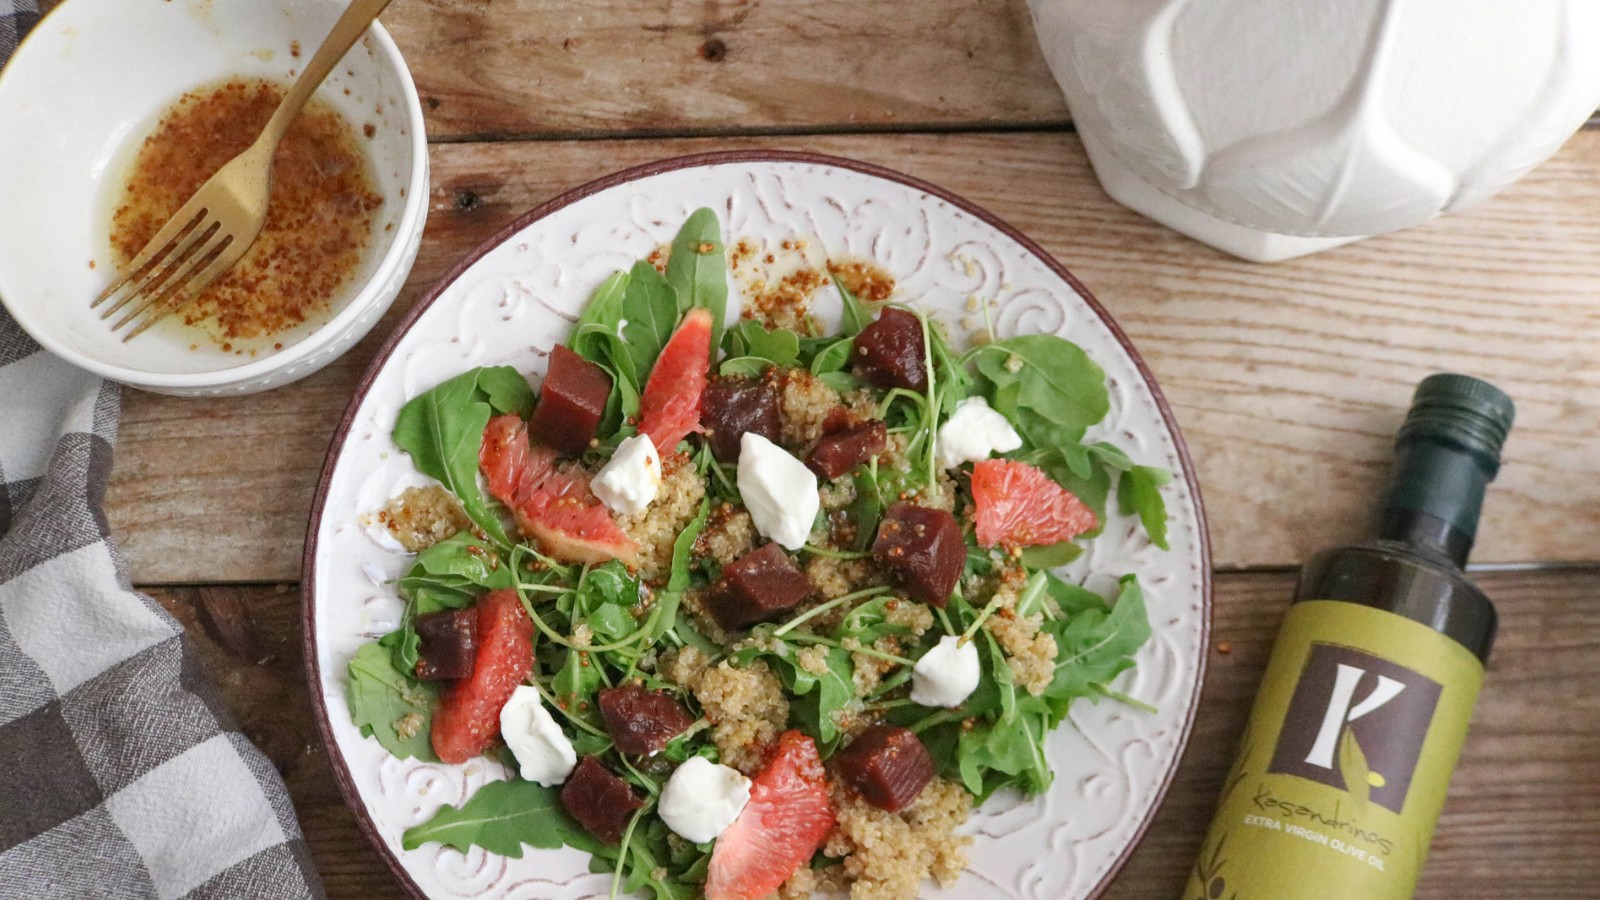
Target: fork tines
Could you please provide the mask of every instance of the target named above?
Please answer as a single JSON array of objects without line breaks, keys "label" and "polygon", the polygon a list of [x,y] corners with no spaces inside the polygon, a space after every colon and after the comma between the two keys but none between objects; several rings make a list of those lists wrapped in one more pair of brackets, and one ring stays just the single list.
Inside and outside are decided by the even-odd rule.
[{"label": "fork tines", "polygon": [[107,320],[132,302],[133,307],[111,326],[114,332],[137,320],[137,324],[123,337],[123,341],[131,340],[161,319],[185,305],[202,291],[227,268],[222,255],[233,242],[233,235],[219,235],[223,224],[215,218],[208,218],[209,209],[201,208],[192,212],[185,209],[172,217],[121,272],[120,276],[91,302],[91,309],[98,308],[113,298],[118,298],[102,311],[100,318]]}]

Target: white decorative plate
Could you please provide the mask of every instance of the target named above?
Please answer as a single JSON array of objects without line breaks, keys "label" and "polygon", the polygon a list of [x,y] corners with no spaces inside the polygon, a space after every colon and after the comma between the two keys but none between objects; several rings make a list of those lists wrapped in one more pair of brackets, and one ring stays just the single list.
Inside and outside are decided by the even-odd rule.
[{"label": "white decorative plate", "polygon": [[1143,834],[1178,765],[1199,697],[1210,621],[1209,550],[1194,474],[1164,399],[1126,338],[1083,287],[1034,244],[980,209],[928,184],[865,164],[807,154],[734,153],[682,158],[644,166],[581,187],[528,213],[446,275],[395,332],[363,379],[336,435],[315,500],[304,565],[307,661],[321,728],[346,800],[399,878],[415,896],[573,900],[607,895],[610,876],[589,874],[584,852],[528,850],[521,860],[431,846],[402,851],[401,833],[504,773],[487,758],[459,767],[397,760],[359,732],[349,716],[344,683],[346,664],[360,644],[397,626],[402,606],[391,584],[410,559],[374,543],[360,521],[404,487],[425,482],[389,437],[398,409],[412,396],[472,366],[506,364],[537,373],[550,346],[564,339],[577,312],[603,278],[669,241],[688,214],[702,205],[717,210],[727,235],[777,249],[784,240],[801,239],[812,253],[871,260],[898,279],[898,296],[942,316],[959,336],[969,297],[997,299],[995,326],[1000,335],[1054,331],[1081,345],[1108,372],[1112,412],[1097,430],[1143,462],[1181,473],[1166,489],[1171,550],[1151,547],[1136,523],[1115,516],[1072,569],[1105,592],[1119,573],[1136,572],[1146,591],[1154,636],[1115,687],[1160,709],[1152,715],[1112,702],[1080,702],[1047,744],[1058,777],[1051,791],[1033,801],[1001,794],[975,812],[966,829],[975,836],[968,873],[950,890],[927,889],[923,896],[991,900],[1059,900],[1098,895]]}]

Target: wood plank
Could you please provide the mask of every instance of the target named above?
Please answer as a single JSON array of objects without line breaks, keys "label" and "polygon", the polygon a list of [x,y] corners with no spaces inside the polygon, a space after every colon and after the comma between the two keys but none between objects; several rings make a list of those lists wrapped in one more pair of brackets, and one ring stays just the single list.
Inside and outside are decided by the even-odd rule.
[{"label": "wood plank", "polygon": [[432,0],[392,5],[383,18],[413,70],[431,138],[449,140],[486,137],[672,134],[1061,125],[1067,121],[1066,104],[1044,64],[1025,0],[919,0],[911,14],[848,0],[663,2],[567,0],[484,2],[480,0]]},{"label": "wood plank", "polygon": [[1476,558],[1482,561],[1591,560],[1600,523],[1600,369],[1590,364],[1600,327],[1600,131],[1584,131],[1532,176],[1475,210],[1293,263],[1261,266],[1237,261],[1168,231],[1112,203],[1096,186],[1076,138],[1068,134],[983,134],[769,139],[462,144],[434,147],[432,211],[424,246],[406,292],[378,331],[335,365],[302,383],[254,397],[194,401],[129,392],[107,512],[139,582],[291,581],[297,574],[309,498],[331,430],[356,380],[395,317],[457,258],[527,208],[597,175],[675,153],[734,147],[804,148],[867,159],[915,174],[965,195],[1009,220],[1072,268],[1130,333],[1168,394],[1198,466],[1219,567],[1294,565],[1319,547],[1359,536],[1385,475],[1391,438],[1415,382],[1430,371],[1455,368],[1488,377],[1508,390],[1521,406],[1504,470],[1490,495]]},{"label": "wood plank", "polygon": [[[1593,765],[1594,734],[1600,733],[1600,697],[1591,674],[1600,648],[1600,616],[1592,605],[1573,601],[1600,593],[1600,567],[1579,570],[1480,573],[1479,582],[1499,604],[1502,626],[1498,647],[1417,897],[1427,900],[1468,900],[1510,897],[1591,898],[1600,873],[1593,835],[1600,829],[1600,769]],[[298,596],[286,585],[157,589],[155,596],[184,623],[242,726],[283,772],[315,859],[333,898],[393,897],[399,888],[362,837],[340,799],[311,719],[300,648]],[[1209,819],[1292,585],[1290,574],[1225,574],[1218,579],[1213,656],[1193,739],[1171,793],[1150,831],[1107,897],[1114,898],[1176,897]]]}]

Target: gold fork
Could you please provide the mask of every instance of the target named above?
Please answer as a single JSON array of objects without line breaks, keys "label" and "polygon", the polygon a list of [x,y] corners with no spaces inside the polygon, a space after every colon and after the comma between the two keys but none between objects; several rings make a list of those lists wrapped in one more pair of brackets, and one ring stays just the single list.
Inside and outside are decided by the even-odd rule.
[{"label": "gold fork", "polygon": [[259,235],[267,216],[273,155],[289,126],[322,81],[391,0],[352,0],[298,77],[255,142],[223,166],[175,213],[91,305],[92,310],[117,297],[99,316],[104,320],[133,304],[111,327],[113,332],[135,322],[122,341],[136,337],[158,321],[190,302],[240,259]]}]

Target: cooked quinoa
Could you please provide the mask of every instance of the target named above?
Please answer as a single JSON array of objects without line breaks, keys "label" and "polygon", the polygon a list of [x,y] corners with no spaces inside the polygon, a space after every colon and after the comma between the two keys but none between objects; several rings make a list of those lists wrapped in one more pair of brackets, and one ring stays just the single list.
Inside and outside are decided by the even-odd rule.
[{"label": "cooked quinoa", "polygon": [[824,425],[830,413],[841,405],[840,394],[804,369],[790,369],[785,371],[779,382],[780,392],[779,408],[781,425],[780,444],[792,451],[802,451],[814,444],[824,434]]},{"label": "cooked quinoa", "polygon": [[936,777],[910,807],[899,813],[890,813],[866,802],[849,790],[836,787],[832,798],[839,818],[822,851],[830,857],[843,858],[842,864],[816,872],[816,888],[823,891],[848,894],[851,900],[908,900],[915,897],[923,880],[931,876],[944,886],[954,882],[965,867],[971,838],[954,833],[970,814],[973,798],[958,782]]},{"label": "cooked quinoa", "polygon": [[389,501],[375,516],[407,551],[415,553],[426,549],[454,535],[471,524],[460,503],[452,493],[438,485],[409,488]]},{"label": "cooked quinoa", "polygon": [[639,546],[639,575],[647,581],[653,582],[663,578],[669,571],[676,538],[696,515],[706,492],[705,484],[692,465],[688,465],[680,454],[663,460],[663,480],[655,501],[639,514],[619,518],[618,524]]},{"label": "cooked quinoa", "polygon": [[700,670],[691,682],[680,682],[690,689],[701,706],[708,721],[712,723],[712,736],[724,763],[748,774],[758,773],[764,763],[768,748],[787,727],[789,704],[780,681],[763,662],[757,662],[745,668],[736,668],[725,662]]},{"label": "cooked quinoa", "polygon": [[1019,598],[1014,579],[1004,581],[995,593],[1000,602],[995,614],[983,626],[997,641],[1007,656],[1011,666],[1015,683],[1036,697],[1049,686],[1054,676],[1058,649],[1054,636],[1041,633],[1043,614],[1037,612],[1024,616],[1017,613],[1015,607]]},{"label": "cooked quinoa", "polygon": [[695,551],[698,555],[713,560],[720,566],[726,566],[754,548],[757,535],[751,516],[747,511],[725,504],[710,511],[706,527],[697,540]]}]

